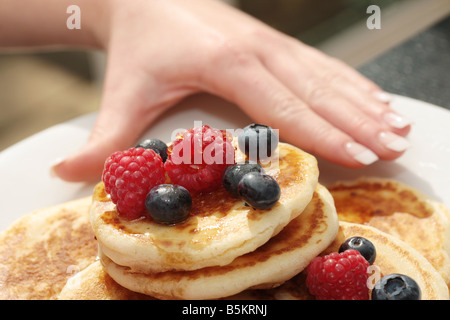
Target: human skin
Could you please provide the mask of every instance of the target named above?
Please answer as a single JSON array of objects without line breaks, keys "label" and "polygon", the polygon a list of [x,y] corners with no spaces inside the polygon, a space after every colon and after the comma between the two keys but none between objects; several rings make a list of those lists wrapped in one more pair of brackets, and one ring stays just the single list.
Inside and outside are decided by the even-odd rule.
[{"label": "human skin", "polygon": [[66,27],[67,7],[75,3],[70,0],[0,0],[0,46],[4,48],[31,48],[55,46],[105,49],[108,58],[99,114],[89,139],[81,149],[54,164],[52,171],[66,181],[93,181],[100,177],[105,159],[114,151],[126,149],[135,143],[137,138],[166,110],[191,94],[205,92],[219,96],[237,105],[255,121],[279,129],[281,139],[332,162],[348,167],[362,167],[380,159],[391,160],[398,158],[408,146],[406,136],[410,130],[410,123],[404,116],[396,114],[389,106],[389,96],[374,83],[343,63],[272,28],[242,12],[218,1],[212,0],[131,0],[126,2],[117,0],[100,1],[76,0],[81,12],[81,30],[70,30]]}]

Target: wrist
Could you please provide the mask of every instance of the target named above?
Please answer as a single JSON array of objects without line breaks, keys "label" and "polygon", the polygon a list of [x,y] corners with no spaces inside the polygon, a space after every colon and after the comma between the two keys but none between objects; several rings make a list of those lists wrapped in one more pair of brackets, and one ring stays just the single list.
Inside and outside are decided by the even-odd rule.
[{"label": "wrist", "polygon": [[13,0],[0,4],[0,47],[18,48],[22,47],[63,46],[87,47],[103,49],[108,38],[109,20],[109,6],[110,0],[25,0],[21,2]]}]

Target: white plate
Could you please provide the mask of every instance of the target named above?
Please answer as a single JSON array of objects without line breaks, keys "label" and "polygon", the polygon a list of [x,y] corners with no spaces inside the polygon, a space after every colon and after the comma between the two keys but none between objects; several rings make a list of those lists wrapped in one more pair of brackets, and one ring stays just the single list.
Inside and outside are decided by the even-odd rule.
[{"label": "white plate", "polygon": [[[17,219],[30,211],[92,194],[93,185],[81,183],[67,183],[50,176],[49,170],[51,163],[58,158],[76,151],[87,139],[96,117],[96,112],[49,128],[14,145],[0,153],[0,214],[0,231],[4,229]],[[450,207],[450,126],[450,112],[442,108],[405,97],[396,96],[391,107],[414,121],[414,127],[408,138],[413,146],[399,159],[392,162],[381,161],[362,169],[347,169],[319,159],[320,181],[326,185],[337,180],[351,179],[369,175],[393,178],[411,185]],[[172,132],[178,128],[191,128],[197,120],[214,127],[226,129],[242,128],[252,121],[237,107],[213,96],[201,94],[188,98],[161,117],[144,136],[149,137],[158,137],[165,141],[170,141]]]}]

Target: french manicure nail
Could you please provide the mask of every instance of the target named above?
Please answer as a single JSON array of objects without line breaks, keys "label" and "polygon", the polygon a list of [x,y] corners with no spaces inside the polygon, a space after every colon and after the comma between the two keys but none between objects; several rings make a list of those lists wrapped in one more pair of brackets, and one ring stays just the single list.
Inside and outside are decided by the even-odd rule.
[{"label": "french manicure nail", "polygon": [[384,115],[384,120],[392,127],[399,129],[405,128],[407,126],[412,124],[412,122],[410,120],[403,116],[397,114],[393,112],[389,112]]},{"label": "french manicure nail", "polygon": [[373,93],[373,96],[380,101],[385,103],[393,101],[392,100],[392,95],[386,92],[382,91],[377,91]]},{"label": "french manicure nail", "polygon": [[406,139],[391,132],[380,132],[378,136],[379,141],[385,146],[389,149],[394,151],[401,152],[406,150],[410,145],[409,141]]},{"label": "french manicure nail", "polygon": [[377,155],[369,149],[358,143],[354,142],[348,142],[345,146],[346,150],[354,159],[362,164],[367,165],[371,164],[378,160],[379,159]]},{"label": "french manicure nail", "polygon": [[65,157],[59,157],[54,160],[55,161],[50,162],[50,175],[53,179],[54,178],[58,177],[56,173],[55,168],[60,164],[67,158]]}]

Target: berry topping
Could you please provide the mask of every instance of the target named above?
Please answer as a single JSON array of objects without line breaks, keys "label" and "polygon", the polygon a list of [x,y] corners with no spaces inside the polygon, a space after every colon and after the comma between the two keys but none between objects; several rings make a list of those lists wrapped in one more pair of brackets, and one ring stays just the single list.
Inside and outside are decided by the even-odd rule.
[{"label": "berry topping", "polygon": [[368,261],[356,250],[349,249],[341,253],[334,252],[328,255],[321,257],[317,257],[313,259],[307,268],[307,275],[306,284],[311,294],[315,296],[318,300],[369,300],[369,290],[366,283],[368,278],[367,269],[369,265]]},{"label": "berry topping", "polygon": [[186,220],[189,216],[192,205],[192,198],[188,190],[180,186],[168,184],[163,184],[154,187],[148,194],[145,201],[146,208],[150,216],[155,222],[163,224],[176,224]]},{"label": "berry topping", "polygon": [[372,300],[421,300],[421,291],[416,281],[408,276],[401,274],[397,274],[393,273],[383,277],[376,283],[372,291]]},{"label": "berry topping", "polygon": [[272,207],[276,204],[280,197],[281,191],[279,186],[276,180],[270,176],[260,172],[249,172],[243,176],[238,185],[238,190],[239,196],[245,200],[249,205],[256,209],[268,209]]},{"label": "berry topping", "polygon": [[250,160],[263,160],[271,157],[278,145],[279,140],[278,136],[275,131],[270,127],[266,125],[258,124],[252,124],[247,126],[246,126],[238,136],[238,141],[239,149],[244,153],[245,153]]},{"label": "berry topping", "polygon": [[193,194],[212,191],[218,188],[222,183],[222,176],[227,167],[235,163],[234,157],[234,148],[232,144],[232,136],[225,131],[214,129],[206,125],[186,130],[179,134],[168,149],[168,157],[164,166],[173,184],[181,185]]},{"label": "berry topping", "polygon": [[136,148],[141,147],[145,149],[150,149],[154,150],[157,154],[159,154],[162,159],[163,162],[165,162],[167,158],[167,144],[160,140],[155,138],[150,138],[152,139],[147,139],[140,142],[136,147]]},{"label": "berry topping", "polygon": [[234,196],[237,197],[239,196],[238,189],[238,185],[240,181],[244,175],[250,172],[255,172],[264,173],[264,169],[262,167],[259,163],[241,163],[231,166],[229,166],[226,170],[223,176],[223,185],[226,190]]},{"label": "berry topping", "polygon": [[152,150],[141,148],[130,148],[130,149],[113,153],[106,161],[103,172],[102,179],[105,186],[105,191],[110,194],[111,200],[116,206],[119,214],[130,219],[135,219],[145,214],[145,198],[147,194],[153,187],[162,183],[165,181],[165,174],[163,164],[161,157]]},{"label": "berry topping", "polygon": [[359,251],[364,258],[368,261],[370,265],[372,265],[376,257],[376,251],[375,247],[371,241],[365,238],[356,236],[348,239],[342,243],[339,249],[339,253],[346,251],[344,250],[353,249]]}]

